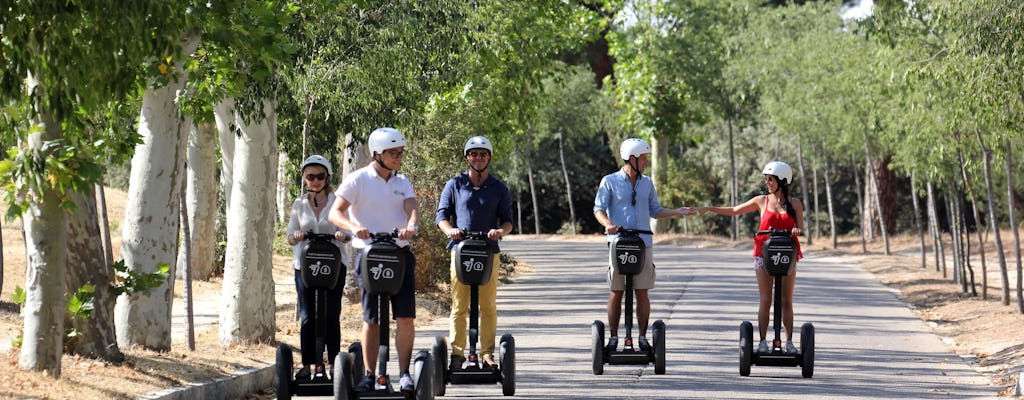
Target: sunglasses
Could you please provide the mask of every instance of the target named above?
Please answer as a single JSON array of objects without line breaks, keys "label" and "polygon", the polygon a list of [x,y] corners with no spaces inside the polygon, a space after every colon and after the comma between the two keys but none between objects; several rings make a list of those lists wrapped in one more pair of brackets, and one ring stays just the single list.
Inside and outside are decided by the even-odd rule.
[{"label": "sunglasses", "polygon": [[490,155],[490,153],[486,151],[471,151],[467,153],[467,156],[473,158],[481,157],[485,157]]},{"label": "sunglasses", "polygon": [[320,173],[314,174],[310,173],[312,174],[306,174],[305,178],[309,181],[321,181],[326,179],[327,175],[326,173]]},{"label": "sunglasses", "polygon": [[384,154],[385,153],[389,155],[393,158],[399,158],[404,156],[405,151],[403,150],[384,150]]}]

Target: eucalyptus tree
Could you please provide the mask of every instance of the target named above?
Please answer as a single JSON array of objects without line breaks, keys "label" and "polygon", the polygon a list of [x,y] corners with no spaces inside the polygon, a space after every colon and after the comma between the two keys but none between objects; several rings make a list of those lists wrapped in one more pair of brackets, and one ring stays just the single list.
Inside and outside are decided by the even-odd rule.
[{"label": "eucalyptus tree", "polygon": [[[1022,288],[1020,246],[1014,212],[1013,166],[1011,153],[1014,147],[1020,147],[1024,142],[1019,133],[1024,123],[1021,115],[1024,110],[1024,80],[1019,71],[1024,64],[1023,45],[1024,36],[1018,28],[1024,21],[1024,10],[1018,2],[1002,0],[987,0],[968,3],[949,2],[941,5],[948,7],[949,23],[958,34],[958,40],[953,45],[959,59],[969,60],[977,72],[972,76],[977,78],[964,80],[966,92],[974,95],[969,99],[965,99],[978,122],[979,127],[988,133],[989,139],[983,139],[980,130],[976,131],[980,147],[985,148],[985,140],[995,148],[1002,147],[1006,150],[1002,156],[1006,161],[1007,205],[1017,261],[1017,283],[1016,292],[1018,312],[1024,313],[1024,302]],[[1000,250],[999,259],[1003,284],[1003,303],[1008,304],[1009,295],[1006,266]],[[995,230],[997,248],[1001,247],[998,229]]]},{"label": "eucalyptus tree", "polygon": [[[610,37],[611,54],[617,59],[615,92],[619,103],[624,109],[624,127],[635,136],[650,138],[652,143],[652,175],[656,183],[664,187],[668,180],[668,150],[674,141],[703,140],[692,133],[683,130],[689,124],[704,125],[717,116],[727,122],[728,133],[732,135],[741,97],[735,88],[722,74],[727,61],[726,38],[746,23],[745,19],[752,11],[752,2],[732,1],[678,0],[674,1],[629,1],[632,24],[625,26]],[[731,161],[732,201],[736,201],[736,179],[735,160]]]},{"label": "eucalyptus tree", "polygon": [[44,371],[59,378],[63,336],[54,332],[64,332],[65,289],[67,262],[67,220],[65,210],[74,208],[71,193],[89,193],[86,188],[99,177],[98,163],[88,157],[92,146],[76,123],[75,115],[99,113],[110,102],[120,101],[135,90],[140,76],[171,72],[165,58],[174,54],[176,35],[170,27],[182,25],[185,15],[180,6],[137,1],[129,6],[111,1],[84,2],[17,2],[8,4],[0,15],[1,49],[5,62],[0,73],[0,96],[6,101],[29,105],[32,126],[19,134],[26,145],[12,154],[3,167],[10,191],[18,196],[8,199],[14,216],[21,212],[27,239],[28,266],[22,349],[19,363],[22,368]]},{"label": "eucalyptus tree", "polygon": [[[488,2],[476,4],[467,21],[469,28],[468,42],[472,51],[467,54],[464,65],[464,82],[470,84],[470,95],[478,99],[477,103],[491,118],[482,122],[482,128],[503,133],[495,138],[499,144],[510,144],[516,161],[524,165],[533,208],[534,232],[541,232],[539,198],[536,188],[534,162],[539,129],[540,106],[543,100],[543,79],[557,72],[558,57],[563,54],[577,51],[600,31],[602,22],[598,15],[575,3],[532,0],[512,3]],[[515,197],[523,190],[512,184]]]}]

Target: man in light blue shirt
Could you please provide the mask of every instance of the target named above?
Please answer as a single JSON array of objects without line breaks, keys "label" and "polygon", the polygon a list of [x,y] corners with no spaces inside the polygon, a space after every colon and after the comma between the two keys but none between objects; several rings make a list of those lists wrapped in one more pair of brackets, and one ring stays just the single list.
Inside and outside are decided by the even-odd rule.
[{"label": "man in light blue shirt", "polygon": [[[688,206],[675,209],[666,209],[661,206],[652,180],[642,174],[649,162],[650,146],[643,139],[631,138],[625,140],[620,147],[620,156],[625,163],[620,170],[602,178],[595,199],[594,211],[595,217],[603,226],[610,242],[616,237],[620,228],[651,231],[650,221],[652,217],[659,219],[694,213]],[[647,351],[651,348],[646,336],[650,314],[650,301],[647,290],[654,288],[655,276],[652,252],[653,243],[651,234],[640,234],[646,245],[643,270],[633,278],[639,334],[640,350]],[[617,336],[623,296],[625,291],[624,276],[615,272],[609,259],[608,274],[608,281],[611,292],[608,303],[608,324],[610,336],[607,347],[610,351],[616,350],[618,340]]]}]

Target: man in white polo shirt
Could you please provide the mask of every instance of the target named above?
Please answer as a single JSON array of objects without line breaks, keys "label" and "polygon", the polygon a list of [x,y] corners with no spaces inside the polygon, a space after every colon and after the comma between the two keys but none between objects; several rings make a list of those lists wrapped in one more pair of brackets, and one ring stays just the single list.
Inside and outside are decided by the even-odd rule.
[{"label": "man in white polo shirt", "polygon": [[[400,389],[404,391],[414,391],[414,384],[409,372],[414,338],[415,298],[415,260],[409,249],[409,241],[416,232],[418,225],[417,203],[411,182],[406,176],[397,172],[401,165],[405,150],[405,139],[401,132],[393,128],[378,128],[369,135],[368,146],[373,160],[370,164],[347,175],[336,193],[337,197],[330,214],[330,221],[354,234],[353,246],[360,250],[370,245],[370,233],[398,231],[397,245],[405,249],[407,263],[401,290],[391,298],[392,312],[396,321],[396,342],[401,376]],[[373,369],[377,362],[380,323],[389,323],[380,320],[374,311],[378,308],[377,295],[370,296],[362,285],[362,279],[357,279],[362,289],[363,326],[362,330],[363,364],[366,369],[364,378],[356,386],[357,391],[373,391],[375,378]],[[361,252],[357,252],[358,256],[353,265],[360,265]]]}]

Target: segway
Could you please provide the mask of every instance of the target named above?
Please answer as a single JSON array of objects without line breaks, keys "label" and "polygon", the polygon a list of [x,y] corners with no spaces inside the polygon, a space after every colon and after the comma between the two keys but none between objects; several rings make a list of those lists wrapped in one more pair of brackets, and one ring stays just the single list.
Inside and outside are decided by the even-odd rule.
[{"label": "segway", "polygon": [[625,276],[625,341],[622,349],[606,349],[604,342],[605,325],[601,320],[595,320],[592,325],[592,334],[593,344],[592,351],[593,373],[600,376],[604,371],[604,364],[617,365],[631,364],[636,365],[645,365],[654,362],[655,374],[665,374],[666,328],[664,322],[658,319],[651,325],[653,342],[648,350],[635,348],[631,334],[633,314],[633,278],[643,270],[646,245],[639,234],[654,234],[650,231],[619,228],[619,235],[609,244],[614,271]]},{"label": "segway", "polygon": [[476,345],[478,340],[479,308],[479,286],[488,282],[493,272],[492,264],[494,255],[486,242],[487,233],[476,231],[462,231],[463,239],[456,248],[456,258],[459,262],[456,272],[457,279],[470,287],[469,327],[468,332],[468,348],[466,361],[462,366],[449,370],[446,363],[448,346],[447,338],[443,335],[436,336],[431,350],[434,361],[434,395],[444,396],[447,383],[458,384],[488,384],[501,383],[503,395],[512,396],[515,392],[515,340],[508,332],[501,337],[499,347],[499,366],[491,366],[484,364],[477,353]]},{"label": "segway", "polygon": [[[406,262],[406,251],[394,244],[399,232],[395,231],[383,233],[371,233],[371,244],[362,250],[361,262],[359,266],[363,286],[369,294],[378,296],[379,336],[377,377],[373,391],[358,392],[354,390],[355,380],[348,382],[342,382],[337,385],[336,399],[364,399],[433,400],[433,359],[427,350],[420,350],[414,359],[413,372],[415,376],[414,391],[404,392],[393,388],[387,370],[389,355],[390,297],[399,292],[403,282]],[[355,375],[343,371],[345,364],[349,370],[355,369],[352,360],[358,355],[358,365],[362,367],[361,347],[350,348],[349,360],[335,370],[337,375],[346,377]],[[344,396],[337,396],[340,391]]]},{"label": "segway", "polygon": [[763,245],[764,268],[768,274],[774,277],[773,307],[774,313],[774,338],[768,352],[755,352],[753,346],[753,324],[748,321],[742,321],[740,328],[740,376],[750,376],[751,365],[778,366],[802,366],[802,377],[809,378],[813,377],[814,357],[814,326],[808,321],[802,325],[800,333],[800,346],[797,353],[785,353],[781,338],[782,321],[782,312],[781,308],[783,284],[783,277],[789,275],[796,260],[796,244],[789,230],[779,230],[771,229],[758,231],[757,235],[766,234],[770,236]]},{"label": "segway", "polygon": [[314,294],[313,317],[317,351],[315,355],[314,369],[308,378],[295,378],[293,374],[293,351],[290,345],[283,343],[278,346],[276,355],[277,399],[282,400],[289,399],[293,396],[325,396],[336,395],[334,385],[352,375],[338,374],[343,363],[351,366],[351,362],[345,363],[347,354],[339,353],[335,359],[335,371],[330,376],[325,368],[323,351],[326,333],[326,293],[338,284],[339,277],[345,273],[345,266],[341,261],[340,249],[332,243],[335,235],[306,232],[304,236],[306,242],[301,249],[302,263],[300,273],[301,281],[305,289],[312,290]]}]

